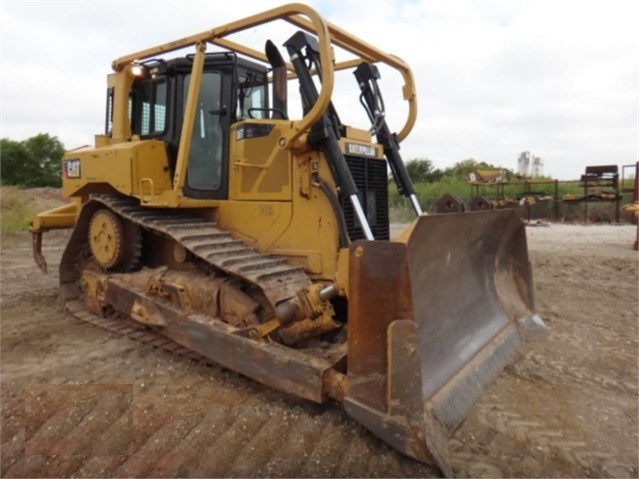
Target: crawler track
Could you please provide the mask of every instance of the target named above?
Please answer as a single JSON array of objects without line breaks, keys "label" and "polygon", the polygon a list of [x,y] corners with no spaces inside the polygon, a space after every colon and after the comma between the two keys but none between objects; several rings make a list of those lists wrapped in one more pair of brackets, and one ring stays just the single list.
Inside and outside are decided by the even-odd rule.
[{"label": "crawler track", "polygon": [[[332,390],[324,381],[326,371],[345,358],[345,336],[325,348],[317,345],[296,349],[279,344],[278,338],[263,338],[267,333],[241,328],[247,324],[251,326],[275,318],[275,309],[280,303],[294,298],[301,289],[312,285],[303,267],[289,265],[285,258],[259,252],[217,228],[215,224],[198,216],[196,211],[179,213],[166,209],[153,209],[141,207],[136,200],[110,195],[91,198],[83,208],[62,258],[60,269],[60,285],[66,305],[78,318],[146,342],[154,342],[163,349],[184,347],[205,356],[223,366],[274,388],[318,402],[324,402]],[[98,272],[99,262],[88,255],[88,224],[105,209],[125,220],[127,229],[133,223],[145,232],[137,235],[155,257],[141,257],[144,271],[128,270],[129,263],[113,263],[116,271]],[[151,284],[148,275],[152,268],[167,265],[171,274],[185,268],[190,273],[197,273],[198,280],[229,283],[232,294],[243,294],[239,307],[249,308],[250,316],[246,323],[234,322],[236,316],[222,312],[224,305],[236,306],[226,293],[208,289],[203,293],[185,284],[186,303],[177,298],[167,301],[160,294],[145,293],[144,288]],[[111,316],[111,310],[121,314],[113,324],[111,319],[99,320],[92,316]],[[96,273],[102,278],[100,283],[91,283],[92,279]],[[134,305],[147,311],[140,315],[132,309]],[[127,283],[141,278],[145,286]],[[161,327],[137,330],[145,324]],[[164,336],[182,346],[164,341]]]},{"label": "crawler track", "polygon": [[[91,201],[85,208],[92,210],[98,207],[107,207],[122,217],[138,225],[143,229],[164,235],[180,244],[188,251],[214,269],[242,280],[260,289],[273,306],[293,296],[300,289],[311,284],[302,266],[292,266],[287,263],[285,258],[261,253],[232,237],[231,233],[218,229],[215,223],[209,222],[194,214],[186,211],[166,210],[142,207],[136,199],[114,195],[102,195],[92,197]],[[77,299],[79,292],[76,285],[80,275],[77,258],[86,241],[86,231],[90,214],[81,214],[62,259],[60,279],[67,300]]]},{"label": "crawler track", "polygon": [[77,318],[93,325],[124,336],[154,347],[163,349],[177,355],[212,365],[213,362],[206,357],[184,347],[150,329],[141,326],[137,326],[133,321],[125,322],[119,317],[104,318],[87,311],[84,305],[81,301],[74,300],[66,303],[66,308]]}]

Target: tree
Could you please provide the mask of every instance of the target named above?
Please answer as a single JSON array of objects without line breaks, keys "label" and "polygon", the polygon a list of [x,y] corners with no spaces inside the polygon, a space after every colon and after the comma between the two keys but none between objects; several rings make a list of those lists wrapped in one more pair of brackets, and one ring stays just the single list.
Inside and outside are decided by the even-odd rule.
[{"label": "tree", "polygon": [[61,161],[65,150],[63,145],[57,138],[45,133],[41,133],[24,141],[16,141],[8,139],[0,139],[0,179],[2,185],[17,185],[27,187],[50,186],[61,187]]},{"label": "tree", "polygon": [[425,159],[411,159],[405,164],[410,177],[414,183],[430,183],[439,181],[443,176],[443,172],[439,169],[435,169],[432,160],[424,158]]}]

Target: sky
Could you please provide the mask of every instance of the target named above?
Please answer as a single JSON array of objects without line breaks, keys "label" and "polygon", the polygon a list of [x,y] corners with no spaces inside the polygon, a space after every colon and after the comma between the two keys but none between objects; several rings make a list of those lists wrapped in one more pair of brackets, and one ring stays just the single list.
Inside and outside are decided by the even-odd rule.
[{"label": "sky", "polygon": [[[616,164],[620,166],[639,162],[639,2],[616,0],[591,1],[553,0],[509,0],[355,1],[306,1],[329,21],[385,51],[401,57],[413,68],[419,113],[415,127],[401,145],[403,159],[427,158],[442,169],[469,158],[516,170],[519,154],[525,150],[542,159],[544,175],[563,180],[578,179],[588,165]],[[68,149],[92,143],[94,134],[103,132],[106,77],[114,58],[189,35],[286,3],[267,0],[148,2],[121,1],[83,2],[36,2],[3,0],[0,6],[0,137],[20,141],[42,132],[57,136]],[[333,99],[343,122],[363,129],[370,126],[357,98],[359,92],[350,72],[338,75]],[[403,126],[407,107],[402,99],[400,78],[394,71],[382,69],[381,89],[384,95],[389,126],[394,132]],[[278,27],[267,32],[279,46],[291,35]],[[266,38],[251,30],[241,38],[261,48]]]}]

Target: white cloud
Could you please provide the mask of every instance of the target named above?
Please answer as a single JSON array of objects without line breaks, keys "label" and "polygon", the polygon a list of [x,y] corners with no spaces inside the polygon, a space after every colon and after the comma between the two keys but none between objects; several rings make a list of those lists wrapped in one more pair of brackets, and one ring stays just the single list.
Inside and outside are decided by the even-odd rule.
[{"label": "white cloud", "polygon": [[[402,145],[403,158],[428,157],[443,168],[469,156],[514,169],[519,152],[528,149],[545,160],[545,172],[560,179],[577,178],[588,164],[630,164],[638,161],[638,112],[639,8],[636,1],[481,1],[436,0],[432,1],[336,2],[311,2],[329,21],[406,60],[415,73],[420,113],[413,133]],[[1,49],[1,136],[20,140],[44,131],[57,135],[69,148],[92,141],[93,134],[102,131],[105,78],[113,58],[191,34],[281,4],[271,1],[213,2],[3,2],[0,8]],[[335,102],[344,121],[366,126],[367,119],[357,101],[358,90],[350,73],[344,73],[345,86],[335,90]],[[401,100],[399,77],[383,69],[382,83],[391,127],[400,129],[406,109]],[[278,29],[271,30],[277,43],[285,40]]]}]

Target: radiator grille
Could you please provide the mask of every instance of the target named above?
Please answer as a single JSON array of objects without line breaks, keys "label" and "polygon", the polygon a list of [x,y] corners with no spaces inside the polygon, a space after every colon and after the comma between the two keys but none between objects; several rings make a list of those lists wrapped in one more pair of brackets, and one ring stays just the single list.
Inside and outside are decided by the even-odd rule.
[{"label": "radiator grille", "polygon": [[[375,159],[346,156],[346,161],[358,190],[359,199],[367,218],[373,234],[376,240],[389,240],[388,183],[386,161]],[[353,208],[348,198],[341,198],[342,207],[351,241],[365,238],[358,221]]]}]

